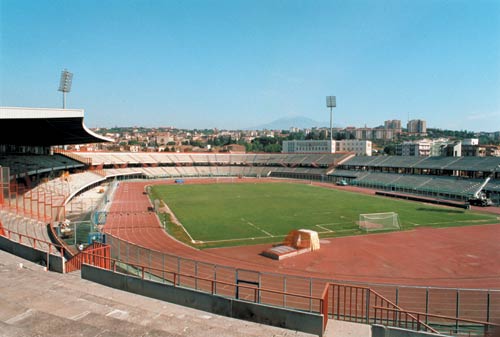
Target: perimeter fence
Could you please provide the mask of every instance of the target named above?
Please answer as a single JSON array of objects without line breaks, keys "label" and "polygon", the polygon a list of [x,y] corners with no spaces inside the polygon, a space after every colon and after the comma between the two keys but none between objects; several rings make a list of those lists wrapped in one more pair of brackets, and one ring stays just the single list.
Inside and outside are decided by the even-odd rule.
[{"label": "perimeter fence", "polygon": [[99,225],[104,225],[106,221],[106,215],[108,210],[110,206],[117,188],[119,184],[118,180],[115,179],[109,183],[109,187],[108,188],[102,197],[99,201],[96,207],[92,208],[93,210],[90,219],[92,226],[95,231]]},{"label": "perimeter fence", "polygon": [[[320,306],[314,298],[321,298],[322,294],[327,283],[337,283],[350,284],[370,288],[405,310],[417,312],[427,315],[439,315],[479,321],[494,322],[500,322],[500,290],[440,288],[352,282],[343,280],[325,279],[243,269],[225,266],[178,256],[153,250],[133,244],[108,234],[106,239],[111,248],[111,258],[132,264],[145,266],[146,270],[166,270],[191,277],[180,276],[176,281],[178,285],[198,290],[209,285],[199,279],[205,279],[274,290],[279,293],[259,294],[258,302],[263,304],[276,305],[292,309],[314,312]],[[250,298],[254,299],[255,293],[246,287],[239,289],[233,286],[224,286],[220,289],[215,289],[215,294],[243,299]],[[147,271],[144,278],[157,279],[164,279],[165,275]],[[333,314],[333,300],[328,304],[330,318]],[[307,301],[300,299],[297,295],[307,296]],[[287,296],[288,292],[295,296]]]}]

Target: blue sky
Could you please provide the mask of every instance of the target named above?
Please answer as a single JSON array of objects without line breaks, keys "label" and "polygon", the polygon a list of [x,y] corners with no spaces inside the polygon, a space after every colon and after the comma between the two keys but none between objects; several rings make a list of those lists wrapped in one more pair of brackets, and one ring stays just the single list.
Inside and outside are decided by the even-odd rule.
[{"label": "blue sky", "polygon": [[428,127],[481,131],[500,131],[500,0],[368,0],[332,1],[310,0],[181,0],[177,1],[79,0],[0,0],[0,84],[0,106],[61,107],[61,94],[57,91],[61,69],[66,68],[74,73],[72,92],[68,94],[67,107],[85,109],[87,127],[135,126],[171,126],[191,128],[242,128],[265,123],[282,117],[305,116],[318,121],[329,121],[329,111],[325,106],[325,95],[337,95],[337,107],[334,111],[334,123],[341,126],[378,126],[388,119],[426,119]]}]

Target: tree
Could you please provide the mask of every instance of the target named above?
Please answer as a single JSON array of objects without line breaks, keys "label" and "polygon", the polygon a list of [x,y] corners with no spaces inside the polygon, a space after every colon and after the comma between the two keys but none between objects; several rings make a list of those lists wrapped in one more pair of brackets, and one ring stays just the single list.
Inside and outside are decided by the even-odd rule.
[{"label": "tree", "polygon": [[396,146],[394,144],[390,144],[384,147],[384,153],[388,155],[395,155],[396,153]]},{"label": "tree", "polygon": [[274,153],[278,152],[278,153],[282,151],[282,146],[280,144],[276,143],[274,144],[269,144],[264,147],[264,152],[270,152]]},{"label": "tree", "polygon": [[191,139],[189,143],[189,144],[193,146],[202,148],[204,145],[201,141],[197,140],[193,140]]}]

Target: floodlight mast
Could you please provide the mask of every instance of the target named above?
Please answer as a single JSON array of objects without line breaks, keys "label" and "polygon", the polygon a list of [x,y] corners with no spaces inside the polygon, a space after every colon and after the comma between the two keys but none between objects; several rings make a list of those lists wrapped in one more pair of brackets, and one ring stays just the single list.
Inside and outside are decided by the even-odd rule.
[{"label": "floodlight mast", "polygon": [[58,91],[61,91],[63,94],[63,109],[67,108],[66,107],[66,93],[70,92],[71,88],[72,82],[73,73],[69,72],[66,68],[61,72],[60,85]]},{"label": "floodlight mast", "polygon": [[326,99],[326,104],[329,109],[330,107],[330,140],[332,143],[333,139],[333,122],[332,111],[335,106],[336,108],[336,96],[327,96]]}]

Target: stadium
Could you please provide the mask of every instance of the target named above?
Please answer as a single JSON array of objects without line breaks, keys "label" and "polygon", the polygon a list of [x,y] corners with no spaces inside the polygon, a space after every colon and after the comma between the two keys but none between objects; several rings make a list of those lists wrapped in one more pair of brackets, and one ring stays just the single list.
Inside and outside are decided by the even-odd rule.
[{"label": "stadium", "polygon": [[[358,157],[351,153],[318,154],[70,152],[63,150],[64,145],[106,142],[110,140],[89,131],[83,123],[84,110],[1,108],[0,115],[2,130],[36,130],[19,137],[3,131],[0,136],[0,249],[44,265],[49,271],[74,275],[107,286],[218,314],[287,328],[322,336],[332,319],[388,328],[457,336],[491,336],[500,321],[500,190],[500,158],[450,157]],[[289,258],[271,259],[263,253],[280,244],[291,248],[288,234],[301,229],[319,234],[320,248],[303,253],[297,244],[288,251]],[[486,207],[474,206],[480,191],[491,201]]]}]

